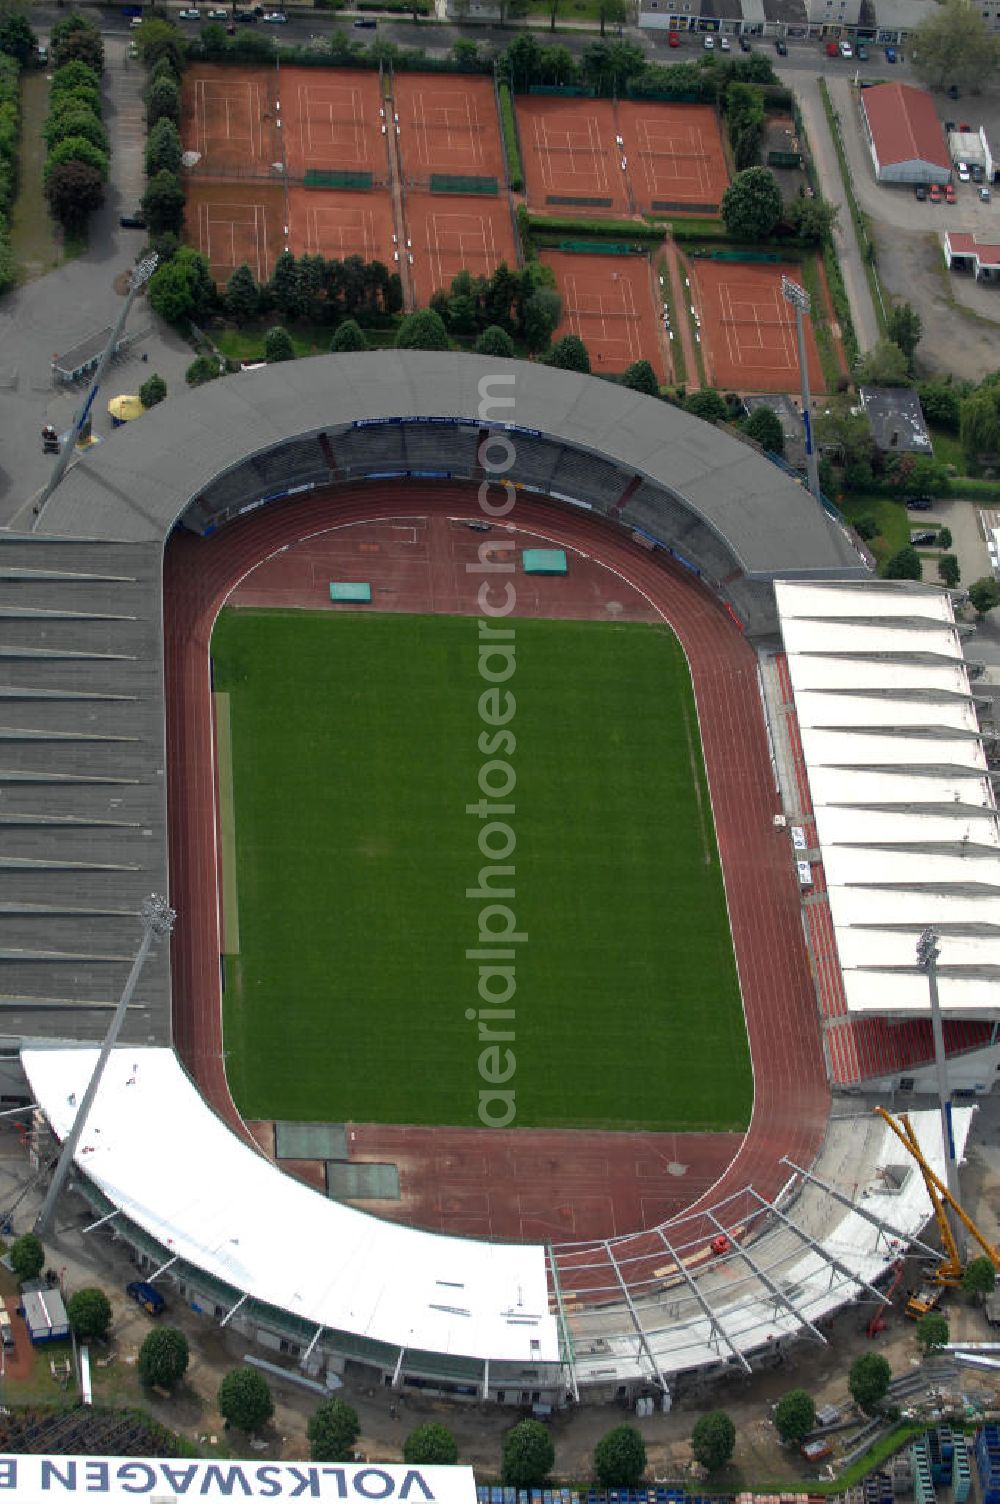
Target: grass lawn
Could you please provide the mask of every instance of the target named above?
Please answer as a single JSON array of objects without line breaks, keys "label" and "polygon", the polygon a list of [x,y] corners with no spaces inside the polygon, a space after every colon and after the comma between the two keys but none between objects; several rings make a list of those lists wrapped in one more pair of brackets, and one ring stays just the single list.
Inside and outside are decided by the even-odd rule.
[{"label": "grass lawn", "polygon": [[[875,556],[880,569],[887,559],[909,544],[911,517],[902,502],[882,496],[851,496],[839,504],[845,519],[853,525],[859,517],[874,517],[879,525],[879,535],[867,541],[867,545]],[[912,525],[917,526],[923,522],[925,514],[913,514]]]},{"label": "grass lawn", "polygon": [[929,430],[932,441],[934,459],[940,463],[954,465],[957,475],[962,476],[965,471],[965,458],[960,438],[939,427],[931,426]]},{"label": "grass lawn", "polygon": [[483,900],[464,896],[479,885],[481,819],[465,809],[479,799],[478,771],[490,757],[509,755],[518,776],[510,821],[517,838],[510,905],[528,941],[517,948],[515,1009],[517,1126],[723,1130],[745,1128],[753,1100],[748,1048],[688,669],[674,635],[654,626],[517,620],[515,749],[480,751],[477,621],[460,617],[227,610],[213,637],[215,689],[230,693],[240,956],[227,958],[224,1022],[229,1079],[239,1108],[250,1117],[477,1126],[479,1041],[466,1012],[480,1005],[475,949]]},{"label": "grass lawn", "polygon": [[[212,333],[212,337],[219,350],[230,359],[249,363],[262,361],[264,357],[264,341],[269,325],[260,324],[243,328],[229,327]],[[335,329],[324,325],[315,327],[299,324],[288,329],[297,358],[328,353]],[[396,328],[366,330],[366,338],[372,347],[395,346]]]}]

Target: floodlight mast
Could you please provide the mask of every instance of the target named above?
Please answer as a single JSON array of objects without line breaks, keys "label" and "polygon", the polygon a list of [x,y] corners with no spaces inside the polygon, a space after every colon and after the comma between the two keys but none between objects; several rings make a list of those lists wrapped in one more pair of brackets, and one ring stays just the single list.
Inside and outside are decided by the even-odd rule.
[{"label": "floodlight mast", "polygon": [[811,312],[811,296],[802,286],[784,275],[781,279],[782,298],[794,308],[795,316],[801,387],[808,483],[808,488],[816,499],[820,499],[820,490],[817,458],[814,446],[812,427],[811,398],[803,316]]},{"label": "floodlight mast", "polygon": [[[945,1167],[945,1180],[950,1196],[959,1204],[959,1186],[954,1144],[949,1086],[937,981],[937,963],[940,953],[936,931],[928,926],[920,935],[916,946],[917,962],[920,969],[926,973],[928,981],[931,1019]],[[964,1261],[966,1248],[963,1229],[947,1207],[946,1212],[961,1256]]]},{"label": "floodlight mast", "polygon": [[143,929],[142,938],[96,1063],[70,1129],[65,1138],[49,1188],[34,1226],[36,1235],[43,1238],[49,1230],[59,1196],[72,1164],[74,1156],[99,1088],[106,1065],[117,1040],[128,1008],[154,940],[169,936],[173,926],[175,914],[165,899],[152,893],[143,902],[139,915]]},{"label": "floodlight mast", "polygon": [[53,468],[52,474],[35,506],[33,519],[36,523],[45,504],[62,479],[80,435],[87,423],[107,368],[116,349],[136,295],[152,276],[160,259],[156,253],[152,253],[137,264],[131,273],[127,295],[97,366],[90,386],[75,416],[71,427]]}]

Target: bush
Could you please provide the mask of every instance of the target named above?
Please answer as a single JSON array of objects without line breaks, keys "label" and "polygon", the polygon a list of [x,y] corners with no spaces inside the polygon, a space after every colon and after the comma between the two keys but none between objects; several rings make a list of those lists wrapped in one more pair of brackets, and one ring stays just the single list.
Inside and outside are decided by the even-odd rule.
[{"label": "bush", "polygon": [[941,1312],[934,1310],[930,1310],[920,1317],[916,1324],[915,1335],[926,1356],[935,1348],[944,1347],[950,1340],[949,1323]]},{"label": "bush", "polygon": [[548,1476],[554,1463],[554,1447],[550,1434],[541,1422],[534,1420],[525,1420],[516,1425],[504,1436],[502,1446],[501,1471],[502,1480],[505,1485],[521,1488],[540,1487]]},{"label": "bush", "polygon": [[882,573],[884,578],[892,580],[906,580],[919,581],[922,577],[922,562],[914,547],[907,545],[887,559]]},{"label": "bush", "polygon": [[476,354],[498,357],[512,357],[514,353],[514,346],[513,341],[508,333],[497,325],[489,325],[479,336],[475,345]]},{"label": "bush", "polygon": [[82,1342],[103,1339],[107,1334],[112,1318],[111,1304],[104,1292],[98,1288],[83,1288],[72,1295],[67,1304],[67,1314],[75,1337]]},{"label": "bush", "polygon": [[227,316],[239,325],[254,318],[259,311],[261,302],[261,293],[252,271],[247,263],[243,263],[235,268],[228,281],[224,298],[224,306]]},{"label": "bush", "polygon": [[179,1329],[161,1326],[150,1332],[140,1347],[138,1359],[138,1373],[143,1383],[171,1390],[179,1383],[187,1369],[189,1361],[189,1351],[186,1337]]},{"label": "bush", "polygon": [[108,134],[99,117],[88,107],[80,102],[72,95],[61,96],[60,107],[50,114],[43,129],[44,138],[50,149],[64,139],[75,137],[85,139],[106,154],[108,150]]},{"label": "bush", "polygon": [[218,1408],[227,1424],[253,1434],[273,1416],[274,1406],[269,1386],[259,1370],[246,1366],[242,1366],[232,1370],[224,1377],[219,1387],[217,1398]]},{"label": "bush", "polygon": [[583,341],[578,335],[569,334],[562,337],[552,348],[545,363],[553,367],[588,374],[592,371],[589,354]]},{"label": "bush", "polygon": [[631,363],[622,375],[621,384],[625,387],[652,397],[660,397],[659,381],[651,364],[646,360],[641,359]]},{"label": "bush", "polygon": [[947,526],[939,528],[935,545],[941,549],[946,551],[951,549],[953,541],[951,531]]},{"label": "bush", "polygon": [[416,1466],[445,1465],[455,1465],[458,1458],[458,1447],[454,1437],[444,1426],[436,1423],[426,1423],[415,1428],[406,1438],[403,1448],[403,1458],[409,1464]]},{"label": "bush", "polygon": [[396,340],[396,347],[404,349],[439,350],[447,350],[449,346],[448,335],[440,315],[428,308],[409,314],[401,321]]},{"label": "bush", "polygon": [[524,179],[517,134],[515,113],[509,84],[505,82],[499,84],[500,118],[509,185],[512,191],[519,192],[524,189]]},{"label": "bush", "polygon": [[294,346],[288,332],[281,326],[275,326],[267,330],[264,342],[264,358],[267,363],[278,363],[296,359]]},{"label": "bush", "polygon": [[990,575],[977,580],[969,586],[969,599],[980,618],[1000,603],[1000,583]]},{"label": "bush", "polygon": [[339,1462],[352,1460],[354,1447],[360,1433],[360,1424],[356,1411],[339,1398],[331,1398],[320,1405],[310,1418],[307,1428],[307,1434],[310,1444],[310,1456],[313,1462]]},{"label": "bush", "polygon": [[736,1434],[734,1425],[727,1413],[720,1409],[706,1413],[698,1420],[692,1432],[691,1445],[696,1460],[710,1472],[718,1471],[730,1461],[735,1447]]},{"label": "bush", "polygon": [[188,367],[185,373],[185,380],[189,386],[197,386],[218,378],[222,374],[218,359],[213,356],[203,354],[198,356]]},{"label": "bush", "polygon": [[871,514],[866,514],[855,519],[853,526],[855,531],[862,540],[869,541],[877,537],[880,532],[880,525],[878,519]]},{"label": "bush", "polygon": [[139,388],[139,397],[144,409],[149,409],[163,401],[167,394],[166,381],[155,371]]},{"label": "bush", "polygon": [[368,341],[362,329],[355,319],[347,318],[342,321],[335,332],[330,347],[331,353],[361,352],[369,349]]},{"label": "bush", "polygon": [[37,1278],[45,1264],[45,1252],[40,1239],[33,1233],[27,1233],[16,1239],[11,1246],[8,1255],[13,1272],[20,1282]]},{"label": "bush", "polygon": [[621,1425],[608,1432],[597,1444],[594,1450],[594,1471],[598,1482],[604,1488],[635,1488],[646,1470],[646,1449],[642,1436],[634,1426]]},{"label": "bush", "polygon": [[718,392],[711,388],[706,387],[686,395],[683,404],[685,411],[708,422],[725,421],[728,416],[728,410],[724,401]]}]

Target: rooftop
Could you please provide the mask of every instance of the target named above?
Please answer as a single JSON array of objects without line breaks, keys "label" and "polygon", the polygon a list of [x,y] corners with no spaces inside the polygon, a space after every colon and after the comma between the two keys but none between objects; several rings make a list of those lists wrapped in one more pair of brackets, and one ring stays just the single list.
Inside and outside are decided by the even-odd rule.
[{"label": "rooftop", "polygon": [[861,402],[871,425],[874,441],[878,448],[886,452],[911,452],[931,455],[932,445],[917,392],[910,388],[878,387],[865,386],[860,389]]},{"label": "rooftop", "polygon": [[950,170],[951,165],[941,125],[932,97],[928,92],[907,84],[885,83],[866,88],[861,95],[862,103],[875,144],[879,161],[882,166],[919,160]]},{"label": "rooftop", "polygon": [[978,242],[974,233],[947,231],[945,238],[950,250],[954,254],[973,256],[977,258],[981,265],[1000,266],[1000,244]]}]

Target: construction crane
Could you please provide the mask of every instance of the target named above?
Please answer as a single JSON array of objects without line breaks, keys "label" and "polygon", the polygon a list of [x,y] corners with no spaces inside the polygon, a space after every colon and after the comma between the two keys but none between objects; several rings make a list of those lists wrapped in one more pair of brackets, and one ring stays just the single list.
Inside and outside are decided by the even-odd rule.
[{"label": "construction crane", "polygon": [[905,1314],[916,1320],[938,1304],[944,1289],[960,1286],[964,1265],[944,1206],[947,1205],[990,1260],[995,1270],[1000,1271],[1000,1251],[988,1241],[926,1161],[907,1113],[901,1114],[897,1120],[883,1107],[877,1106],[874,1111],[886,1122],[914,1160],[920,1171],[931,1202],[940,1237],[943,1256],[930,1278],[930,1282],[908,1298]]}]

